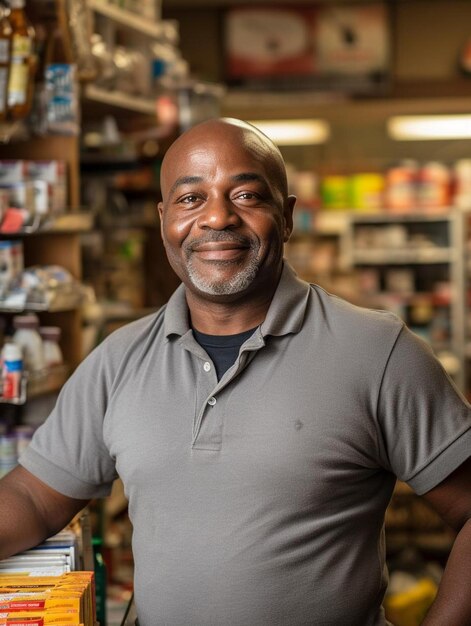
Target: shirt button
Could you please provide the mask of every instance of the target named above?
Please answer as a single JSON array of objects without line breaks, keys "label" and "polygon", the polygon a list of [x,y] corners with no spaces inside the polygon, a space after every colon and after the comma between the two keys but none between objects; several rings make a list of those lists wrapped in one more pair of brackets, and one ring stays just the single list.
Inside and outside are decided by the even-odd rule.
[{"label": "shirt button", "polygon": [[210,406],[214,406],[216,403],[216,399],[215,397],[211,397],[210,399],[209,397],[208,403]]},{"label": "shirt button", "polygon": [[209,362],[205,362],[203,366],[203,368],[205,372],[209,372],[211,369],[211,364]]}]

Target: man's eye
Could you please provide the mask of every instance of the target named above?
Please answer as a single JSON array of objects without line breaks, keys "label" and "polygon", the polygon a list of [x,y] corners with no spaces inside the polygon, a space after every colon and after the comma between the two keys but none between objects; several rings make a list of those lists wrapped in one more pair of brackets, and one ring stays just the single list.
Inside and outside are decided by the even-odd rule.
[{"label": "man's eye", "polygon": [[198,201],[199,197],[196,195],[192,194],[182,197],[180,201],[180,202],[188,204],[190,204]]},{"label": "man's eye", "polygon": [[237,199],[248,200],[252,200],[257,199],[259,198],[258,194],[256,194],[252,192],[245,192],[238,194]]}]

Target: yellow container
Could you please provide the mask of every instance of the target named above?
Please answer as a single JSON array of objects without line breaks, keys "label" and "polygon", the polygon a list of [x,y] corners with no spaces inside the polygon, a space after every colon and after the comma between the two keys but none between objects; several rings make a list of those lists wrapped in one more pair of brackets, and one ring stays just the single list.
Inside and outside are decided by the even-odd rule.
[{"label": "yellow container", "polygon": [[351,176],[349,179],[349,195],[350,205],[352,209],[368,212],[376,212],[381,210],[384,205],[384,196],[385,180],[383,175],[378,173],[360,173]]},{"label": "yellow container", "polygon": [[347,176],[337,175],[328,175],[323,178],[321,184],[321,193],[322,207],[325,209],[344,210],[349,208],[349,195],[348,191],[349,185],[349,180]]},{"label": "yellow container", "polygon": [[437,585],[430,579],[424,578],[418,580],[416,584],[406,591],[386,596],[384,603],[386,618],[396,626],[420,626],[437,593]]}]

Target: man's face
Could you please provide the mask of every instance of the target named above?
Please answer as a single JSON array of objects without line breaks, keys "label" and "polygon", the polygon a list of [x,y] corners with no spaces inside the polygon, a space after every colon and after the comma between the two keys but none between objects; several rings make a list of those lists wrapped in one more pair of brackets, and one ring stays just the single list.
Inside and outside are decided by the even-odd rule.
[{"label": "man's face", "polygon": [[229,130],[204,139],[197,136],[172,153],[163,173],[162,181],[163,201],[159,206],[162,223],[162,236],[170,263],[177,274],[191,291],[206,296],[232,296],[254,290],[255,286],[271,288],[279,276],[283,251],[283,242],[287,240],[291,231],[291,213],[293,200],[284,198],[280,183],[276,178],[277,169],[261,150],[242,139],[240,131]]}]

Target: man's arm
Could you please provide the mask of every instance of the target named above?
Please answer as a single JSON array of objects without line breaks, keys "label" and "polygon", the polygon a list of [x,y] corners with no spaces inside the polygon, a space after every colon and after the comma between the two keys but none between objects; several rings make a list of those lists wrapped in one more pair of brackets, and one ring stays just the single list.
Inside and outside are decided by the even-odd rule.
[{"label": "man's arm", "polygon": [[423,622],[423,626],[469,626],[471,622],[471,457],[440,484],[423,496],[440,515],[446,523],[458,531],[451,553],[449,557],[436,599]]},{"label": "man's arm", "polygon": [[63,529],[80,510],[85,507],[88,501],[71,498],[59,493],[45,484],[21,466],[17,466],[0,481],[0,559],[35,546],[48,537]]}]

